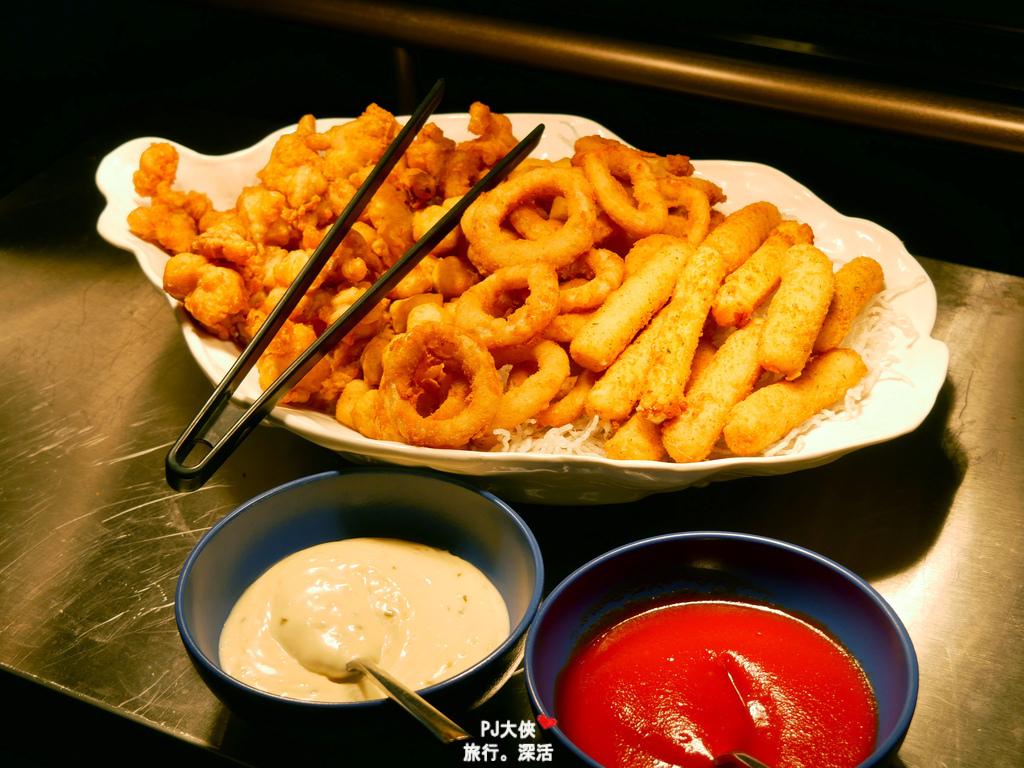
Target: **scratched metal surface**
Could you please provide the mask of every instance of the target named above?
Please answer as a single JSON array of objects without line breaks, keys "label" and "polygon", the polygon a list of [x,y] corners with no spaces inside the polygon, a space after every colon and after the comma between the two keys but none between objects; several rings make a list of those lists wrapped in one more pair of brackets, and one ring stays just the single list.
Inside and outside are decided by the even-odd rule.
[{"label": "scratched metal surface", "polygon": [[[341,463],[336,457],[281,430],[261,427],[204,489],[191,494],[176,494],[163,481],[163,455],[211,389],[188,355],[168,306],[138,271],[132,256],[103,243],[93,229],[102,203],[91,178],[97,157],[87,155],[43,175],[0,203],[0,361],[0,668],[136,722],[254,766],[277,764],[284,758],[330,754],[334,735],[300,742],[287,734],[251,728],[224,710],[191,669],[175,630],[172,599],[178,568],[200,535],[236,504],[279,483]],[[875,583],[906,622],[918,649],[922,673],[920,704],[898,764],[909,766],[1016,766],[1024,752],[1024,600],[1024,459],[1020,427],[1024,411],[1024,279],[923,259],[940,292],[937,336],[951,346],[950,375],[933,413],[917,432],[811,471],[774,478],[755,478],[653,497],[630,507],[590,507],[581,511],[519,506],[545,552],[549,588],[588,558],[627,541],[683,528],[724,528],[784,538],[832,557]],[[402,723],[389,726],[390,762],[447,765],[463,762]],[[529,717],[521,679],[514,679],[487,711],[474,717],[516,720]],[[345,748],[356,759],[380,755],[350,742]],[[63,213],[60,227],[51,226],[55,206]]]}]

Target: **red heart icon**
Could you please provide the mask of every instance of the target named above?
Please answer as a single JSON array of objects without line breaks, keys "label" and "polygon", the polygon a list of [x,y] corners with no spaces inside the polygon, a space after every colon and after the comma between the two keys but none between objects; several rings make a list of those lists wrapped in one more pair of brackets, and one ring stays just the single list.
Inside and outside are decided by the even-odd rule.
[{"label": "red heart icon", "polygon": [[557,723],[556,719],[545,715],[539,715],[537,718],[538,723],[540,724],[542,728],[546,730],[554,727]]}]

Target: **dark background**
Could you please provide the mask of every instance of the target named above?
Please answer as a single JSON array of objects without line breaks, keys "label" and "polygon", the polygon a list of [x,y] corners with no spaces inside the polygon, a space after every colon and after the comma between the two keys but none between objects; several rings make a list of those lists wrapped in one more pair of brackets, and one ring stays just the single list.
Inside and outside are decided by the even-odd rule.
[{"label": "dark background", "polygon": [[[0,80],[5,115],[0,167],[0,195],[5,195],[44,169],[85,151],[98,160],[125,140],[148,135],[173,139],[204,153],[217,154],[244,148],[307,112],[322,117],[356,116],[372,101],[401,112],[391,44],[192,2],[91,2],[15,0],[3,13]],[[761,109],[552,72],[452,54],[439,49],[411,49],[421,93],[440,76],[448,81],[443,111],[462,111],[477,99],[502,112],[555,112],[588,116],[642,149],[709,159],[748,160],[775,166],[805,184],[842,213],[874,220],[898,234],[913,254],[1024,276],[1021,253],[1024,230],[1018,210],[1024,155],[840,124]],[[1024,80],[1022,11],[1006,3],[898,0],[882,5],[846,2],[631,3],[591,2],[523,2],[503,5],[461,1],[432,4],[523,21],[855,77],[1021,106]],[[0,694],[15,707],[3,720],[0,766],[200,764],[198,750],[0,672]],[[58,227],[62,210],[54,208],[53,224]]]},{"label": "dark background", "polygon": [[[307,112],[320,117],[355,116],[373,100],[396,113],[402,110],[395,81],[393,48],[387,41],[355,38],[332,29],[281,21],[201,2],[17,2],[5,15],[2,81],[6,121],[0,193],[4,194],[83,143],[98,159],[126,139],[149,135],[176,140],[201,152],[215,154],[243,148]],[[421,93],[439,76],[449,84],[441,111],[462,111],[479,98],[497,111],[570,113],[590,117],[642,149],[706,159],[733,159],[768,163],[795,177],[844,214],[872,219],[895,232],[915,254],[1024,276],[1019,252],[1024,230],[1018,212],[1024,155],[840,124],[763,109],[551,72],[541,66],[524,67],[427,49],[411,49]],[[986,0],[975,2],[896,0],[890,3],[816,2],[642,3],[627,5],[604,0],[502,4],[456,0],[444,3],[418,3],[766,62],[1024,106],[1024,6]]]}]

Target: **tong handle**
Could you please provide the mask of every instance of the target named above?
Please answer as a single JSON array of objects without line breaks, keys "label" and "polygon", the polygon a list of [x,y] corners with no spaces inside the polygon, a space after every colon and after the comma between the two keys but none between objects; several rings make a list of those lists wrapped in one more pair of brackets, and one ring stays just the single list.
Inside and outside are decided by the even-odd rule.
[{"label": "tong handle", "polygon": [[[545,127],[542,123],[494,166],[490,172],[453,206],[441,219],[364,293],[312,344],[285,371],[246,411],[228,401],[244,374],[235,381],[237,363],[227,374],[204,408],[167,454],[165,465],[168,483],[177,491],[192,491],[201,487],[288,392],[408,274],[424,256],[436,247],[458,223],[467,208],[481,194],[501,182],[539,143]],[[234,415],[243,413],[229,425],[219,439],[212,436],[212,428],[221,416]],[[207,452],[193,464],[186,463],[200,447]],[[242,357],[251,353],[248,346]],[[256,358],[248,361],[250,369]]]}]

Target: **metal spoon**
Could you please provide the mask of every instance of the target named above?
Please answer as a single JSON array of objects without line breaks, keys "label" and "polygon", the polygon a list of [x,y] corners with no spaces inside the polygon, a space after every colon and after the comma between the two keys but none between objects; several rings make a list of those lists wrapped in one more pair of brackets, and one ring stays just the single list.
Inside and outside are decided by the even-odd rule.
[{"label": "metal spoon", "polygon": [[412,690],[407,687],[373,661],[366,658],[357,658],[347,663],[347,669],[351,672],[360,671],[376,684],[385,694],[417,719],[445,744],[467,740],[471,735]]},{"label": "metal spoon", "polygon": [[749,768],[770,768],[770,767],[753,757],[742,752],[735,751],[726,753],[715,758],[714,762],[716,766],[740,765]]}]

